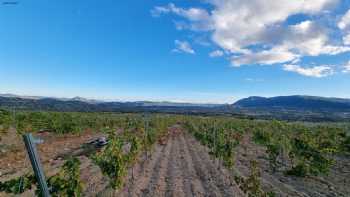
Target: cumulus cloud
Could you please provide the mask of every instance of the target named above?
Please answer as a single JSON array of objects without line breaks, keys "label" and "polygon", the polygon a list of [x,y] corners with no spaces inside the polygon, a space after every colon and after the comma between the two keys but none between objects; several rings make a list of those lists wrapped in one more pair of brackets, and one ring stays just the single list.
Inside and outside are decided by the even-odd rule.
[{"label": "cumulus cloud", "polygon": [[192,8],[186,9],[180,8],[176,6],[172,3],[167,4],[169,5],[163,7],[159,6],[158,6],[151,10],[151,12],[152,16],[157,17],[158,17],[163,14],[167,14],[171,13],[185,18],[189,20],[191,23],[185,23],[183,22],[174,24],[176,25],[177,29],[182,30],[182,29],[203,30],[208,30],[209,28],[207,22],[208,21],[210,21],[210,16],[207,10],[199,8]]},{"label": "cumulus cloud", "polygon": [[[231,57],[232,66],[238,66],[252,64],[258,64],[267,65],[281,63],[293,64],[305,56],[334,55],[350,51],[350,47],[333,43],[329,36],[329,29],[315,17],[321,15],[338,2],[337,0],[250,0],[205,0],[210,4],[211,10],[197,7],[187,8],[181,8],[171,3],[162,7],[155,7],[152,11],[153,15],[158,16],[164,14],[174,14],[187,22],[176,23],[177,29],[209,33],[213,43],[220,47],[222,51],[228,52]],[[289,24],[286,22],[289,17],[298,14],[303,14],[311,17],[311,19],[300,22],[297,24]],[[350,25],[350,10],[342,19],[337,26],[345,31]],[[344,44],[350,44],[350,34],[343,37]]]},{"label": "cumulus cloud", "polygon": [[329,44],[329,39],[327,35],[327,30],[315,22],[313,21],[307,20],[295,25],[290,25],[284,34],[281,34],[285,37],[282,40],[281,45],[290,50],[297,50],[298,53],[302,55],[316,56],[324,54],[333,55],[349,51],[350,49],[349,47],[341,46],[336,46]]},{"label": "cumulus cloud", "polygon": [[186,41],[175,40],[174,43],[175,41],[175,48],[171,51],[176,52],[182,52],[191,54],[195,54],[195,52],[192,48],[190,44]]},{"label": "cumulus cloud", "polygon": [[[269,34],[272,32],[278,27],[280,27],[280,33],[288,34],[288,27],[280,26],[280,23],[284,22],[289,16],[300,13],[309,14],[317,14],[324,10],[329,5],[335,1],[331,0],[314,0],[298,1],[282,0],[278,1],[272,0],[254,0],[250,1],[242,0],[219,0],[211,2],[216,6],[212,13],[212,21],[214,28],[213,38],[216,43],[223,48],[232,52],[239,52],[243,49],[255,44],[269,44],[276,39],[276,34]],[[284,40],[280,40],[273,45],[282,44]],[[284,36],[283,39],[288,39],[288,36]],[[266,38],[266,34],[271,36]]]},{"label": "cumulus cloud", "polygon": [[324,65],[309,67],[303,67],[299,65],[287,64],[286,63],[283,67],[284,70],[287,71],[298,73],[298,74],[310,77],[314,77],[319,78],[326,77],[334,74],[334,71],[332,67],[328,65]]},{"label": "cumulus cloud", "polygon": [[162,14],[167,13],[171,12],[170,11],[167,7],[157,6],[155,7],[153,7],[155,8],[151,10],[151,15],[154,17],[158,17]]},{"label": "cumulus cloud", "polygon": [[270,50],[266,50],[256,53],[248,53],[234,57],[231,60],[232,66],[237,67],[242,66],[240,65],[254,64],[269,65],[278,63],[282,63],[286,62],[295,61],[299,58],[299,56],[282,48],[274,48]]},{"label": "cumulus cloud", "polygon": [[349,9],[346,14],[342,17],[338,24],[338,26],[344,33],[345,34],[343,38],[343,41],[345,45],[350,45],[350,9]]},{"label": "cumulus cloud", "polygon": [[205,20],[209,18],[209,16],[208,12],[204,9],[199,8],[195,8],[185,9],[177,7],[173,3],[169,3],[168,5],[164,7],[158,6],[151,10],[151,14],[154,16],[159,16],[162,14],[170,13],[171,12],[178,15],[182,16],[192,21],[200,21]]},{"label": "cumulus cloud", "polygon": [[220,50],[217,50],[213,51],[208,55],[213,58],[216,57],[220,57],[224,55],[224,52]]},{"label": "cumulus cloud", "polygon": [[348,10],[346,14],[345,12],[345,14],[341,19],[338,24],[338,27],[343,30],[345,29],[349,29],[350,27],[350,10]]}]

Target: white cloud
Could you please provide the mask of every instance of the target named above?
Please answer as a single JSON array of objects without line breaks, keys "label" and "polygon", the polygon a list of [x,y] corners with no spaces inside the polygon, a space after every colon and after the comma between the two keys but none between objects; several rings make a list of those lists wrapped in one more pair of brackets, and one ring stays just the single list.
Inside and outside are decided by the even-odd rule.
[{"label": "white cloud", "polygon": [[194,42],[197,44],[204,46],[211,46],[211,43],[209,39],[206,35],[204,35],[200,36],[194,37]]},{"label": "white cloud", "polygon": [[298,74],[310,77],[314,77],[319,78],[326,77],[334,74],[334,71],[332,67],[328,65],[323,65],[311,67],[305,67],[305,68],[298,65],[289,64],[285,64],[283,67],[284,70],[287,71],[298,73]]},{"label": "white cloud", "polygon": [[344,64],[343,71],[341,72],[346,73],[350,73],[350,60],[345,66]]},{"label": "white cloud", "polygon": [[345,29],[349,29],[350,27],[350,8],[341,19],[338,24],[338,27],[343,30]]},{"label": "white cloud", "polygon": [[182,52],[191,54],[195,54],[195,52],[192,48],[190,44],[186,41],[182,41],[176,40],[174,41],[175,43],[175,49],[171,50],[174,52]]},{"label": "white cloud", "polygon": [[181,16],[182,16],[192,21],[199,21],[206,20],[209,18],[209,14],[208,13],[205,9],[197,8],[191,8],[186,10],[186,9],[176,7],[174,4],[170,3],[167,7],[169,11]]},{"label": "white cloud", "polygon": [[213,58],[214,57],[220,57],[224,55],[224,52],[220,50],[217,50],[213,51],[208,55]]},{"label": "white cloud", "polygon": [[[187,22],[176,23],[177,29],[185,29],[199,32],[203,31],[210,34],[213,42],[221,48],[221,51],[226,51],[232,56],[231,61],[234,66],[239,66],[247,64],[260,64],[267,65],[279,63],[289,63],[298,61],[304,56],[334,55],[350,51],[350,47],[334,44],[329,36],[330,31],[324,23],[317,21],[317,17],[309,17],[313,20],[306,20],[297,24],[291,25],[287,25],[286,21],[290,16],[298,14],[304,14],[310,16],[321,15],[338,2],[338,0],[242,0],[206,0],[212,7],[209,11],[202,8],[180,8],[171,3],[163,7],[156,7],[152,10],[156,15],[165,14],[174,14],[184,18]],[[338,26],[346,30],[350,19],[344,16]],[[349,36],[344,36],[344,44],[350,44],[350,33]]]},{"label": "white cloud", "polygon": [[162,14],[167,13],[171,12],[170,11],[168,8],[159,6],[155,6],[157,7],[153,7],[155,8],[151,10],[151,15],[154,17],[158,17]]},{"label": "white cloud", "polygon": [[[216,43],[223,48],[232,52],[241,52],[241,50],[253,45],[262,44],[271,44],[275,45],[282,44],[284,40],[276,40],[279,42],[275,43],[277,35],[279,39],[288,39],[288,36],[282,36],[288,33],[288,28],[279,25],[290,16],[298,13],[311,14],[317,14],[324,10],[329,4],[335,2],[332,0],[309,0],[299,1],[281,0],[277,1],[273,0],[253,0],[249,1],[245,0],[214,0],[213,3],[216,7],[212,13],[212,18],[214,26],[214,31],[213,38]],[[272,32],[278,27],[279,27],[281,36]],[[308,28],[307,24],[304,24],[305,28]],[[270,35],[270,38],[265,36]]]},{"label": "white cloud", "polygon": [[[165,14],[172,13],[185,18],[192,22],[191,24],[181,23],[181,30],[185,28],[187,29],[198,30],[207,30],[209,25],[205,23],[210,20],[210,16],[208,12],[204,9],[198,8],[193,8],[185,9],[177,7],[172,3],[170,3],[166,6],[162,7],[158,6],[154,8],[151,12],[152,16],[157,17],[163,14]],[[177,23],[176,25],[177,29],[179,27],[179,23]]]},{"label": "white cloud", "polygon": [[283,38],[282,45],[290,50],[297,50],[299,54],[312,56],[316,56],[324,54],[333,55],[349,51],[350,49],[349,47],[339,46],[335,46],[328,43],[329,39],[327,35],[327,30],[315,22],[307,20],[298,24],[289,26],[285,33]]},{"label": "white cloud", "polygon": [[349,34],[344,36],[343,39],[344,44],[346,45],[350,45],[350,32]]},{"label": "white cloud", "polygon": [[189,27],[191,26],[187,23],[183,21],[174,21],[175,27],[177,30],[182,30],[191,28]]},{"label": "white cloud", "polygon": [[343,31],[345,35],[343,37],[343,41],[345,45],[350,45],[350,9],[349,9],[346,14],[342,17],[338,24],[338,26],[342,31],[343,29]]},{"label": "white cloud", "polygon": [[232,66],[237,67],[242,66],[240,65],[254,64],[269,65],[278,63],[282,63],[286,62],[295,61],[299,58],[299,56],[295,54],[285,50],[282,48],[274,48],[270,50],[266,50],[256,53],[249,53],[237,56],[232,58],[231,60]]}]

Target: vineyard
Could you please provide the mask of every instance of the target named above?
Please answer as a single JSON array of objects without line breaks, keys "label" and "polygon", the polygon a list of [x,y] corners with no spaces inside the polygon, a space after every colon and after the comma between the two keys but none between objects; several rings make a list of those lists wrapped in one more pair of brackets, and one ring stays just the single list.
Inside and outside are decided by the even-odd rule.
[{"label": "vineyard", "polygon": [[[209,117],[159,114],[140,114],[51,112],[5,111],[0,109],[0,196],[22,195],[27,196],[41,195],[26,155],[21,135],[28,132],[44,140],[38,147],[51,195],[56,196],[221,196],[250,196],[254,197],[277,196],[347,196],[350,192],[350,135],[348,123],[316,124],[253,120],[224,117]],[[100,137],[108,138],[108,145],[101,147],[91,146],[90,141]]]}]

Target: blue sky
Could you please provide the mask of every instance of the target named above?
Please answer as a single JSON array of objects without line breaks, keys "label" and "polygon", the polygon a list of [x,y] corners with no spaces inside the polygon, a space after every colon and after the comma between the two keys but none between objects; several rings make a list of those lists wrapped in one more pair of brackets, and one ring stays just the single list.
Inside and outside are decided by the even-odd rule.
[{"label": "blue sky", "polygon": [[167,1],[132,0],[128,1],[98,0],[53,1],[35,0],[19,1],[17,5],[0,4],[0,93],[62,97],[80,96],[89,98],[119,100],[163,100],[193,102],[231,103],[240,98],[254,95],[267,96],[304,94],[309,95],[350,98],[350,11],[350,1],[318,0],[295,1],[285,0],[278,1],[270,0],[209,0],[187,1],[183,0]]}]

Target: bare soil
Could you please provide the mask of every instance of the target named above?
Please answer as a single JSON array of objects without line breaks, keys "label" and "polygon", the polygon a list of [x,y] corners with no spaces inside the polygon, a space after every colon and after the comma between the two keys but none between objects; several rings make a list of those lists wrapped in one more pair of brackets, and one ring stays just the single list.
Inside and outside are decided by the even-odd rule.
[{"label": "bare soil", "polygon": [[170,129],[170,134],[166,145],[157,145],[151,156],[146,160],[142,158],[143,161],[136,165],[131,169],[127,178],[125,186],[119,193],[107,192],[101,193],[101,196],[120,196],[124,197],[135,196],[172,196],[176,197],[189,196],[244,196],[235,183],[222,171],[218,167],[208,154],[206,148],[201,145],[191,136],[181,131],[180,127],[176,126]]},{"label": "bare soil", "polygon": [[248,176],[249,172],[250,160],[257,160],[261,173],[261,181],[265,190],[272,190],[279,196],[293,196],[316,197],[350,197],[350,156],[335,156],[336,163],[331,169],[328,175],[323,175],[316,177],[308,177],[304,178],[284,175],[283,169],[278,170],[275,172],[272,171],[267,158],[268,157],[265,152],[265,148],[254,143],[250,135],[246,135],[237,148],[236,157],[235,171],[242,176]]},{"label": "bare soil", "polygon": [[[49,177],[59,172],[60,167],[64,164],[65,158],[71,155],[77,156],[81,162],[81,177],[86,192],[94,192],[95,194],[99,191],[103,190],[107,186],[108,181],[102,174],[98,166],[94,165],[92,161],[88,158],[89,152],[83,145],[87,142],[102,136],[105,134],[90,131],[86,131],[80,135],[64,134],[66,135],[58,135],[48,132],[38,133],[33,136],[44,140],[44,143],[38,145],[37,147],[46,177]],[[14,129],[10,129],[9,131],[1,136],[0,145],[0,181],[6,181],[23,175],[27,173],[33,173],[32,169],[23,141],[21,136],[17,134]],[[35,188],[20,195],[21,196],[35,196],[34,194]],[[15,196],[1,192],[0,193],[0,197],[11,196]]]}]

